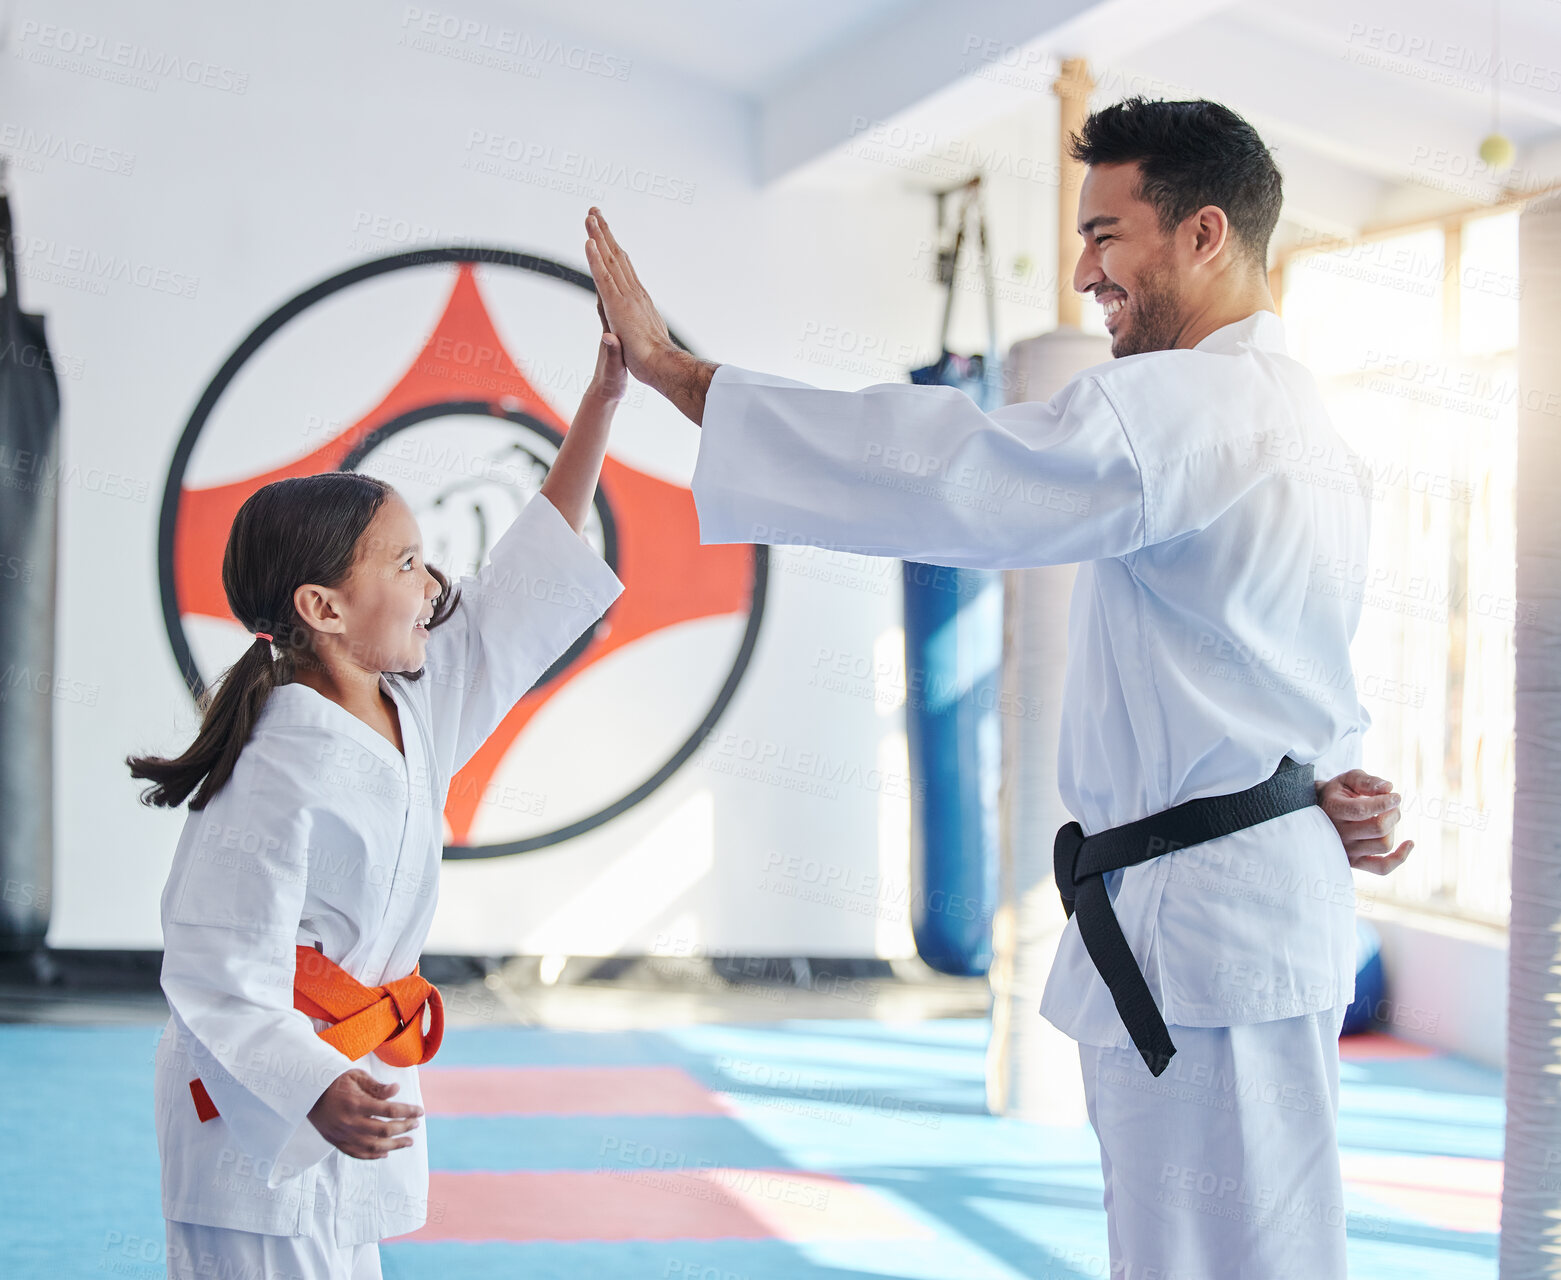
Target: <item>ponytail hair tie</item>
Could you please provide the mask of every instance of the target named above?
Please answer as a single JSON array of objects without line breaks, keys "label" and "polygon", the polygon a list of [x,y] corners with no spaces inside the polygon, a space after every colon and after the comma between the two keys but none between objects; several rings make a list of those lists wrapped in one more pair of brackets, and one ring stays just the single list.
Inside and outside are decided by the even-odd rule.
[{"label": "ponytail hair tie", "polygon": [[273,642],[273,637],[271,634],[263,632],[257,632],[253,635],[258,639],[263,639],[269,642]]}]

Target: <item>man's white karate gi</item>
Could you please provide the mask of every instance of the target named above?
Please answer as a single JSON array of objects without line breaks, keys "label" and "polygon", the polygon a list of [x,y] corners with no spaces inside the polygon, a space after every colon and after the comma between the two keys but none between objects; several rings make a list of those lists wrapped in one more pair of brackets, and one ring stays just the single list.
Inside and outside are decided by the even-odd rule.
[{"label": "man's white karate gi", "polygon": [[[843,393],[721,364],[708,383],[693,487],[704,542],[798,543],[954,566],[1005,568],[1081,562],[1070,609],[1059,778],[1062,799],[1087,836],[1196,798],[1240,791],[1267,779],[1287,753],[1325,779],[1357,765],[1367,717],[1357,700],[1350,660],[1367,545],[1368,499],[1358,461],[1329,424],[1311,374],[1286,354],[1279,316],[1262,309],[1186,348],[1132,354],[1083,372],[1047,403],[1020,403],[985,413],[956,389],[888,383]],[[1210,1280],[1208,1257],[1225,1258],[1229,1276],[1326,1280],[1344,1273],[1344,1215],[1335,1132],[1339,1027],[1355,986],[1354,898],[1347,856],[1329,817],[1315,806],[1107,877],[1117,916],[1179,1050],[1163,1076],[1150,1076],[1070,920],[1040,1010],[1079,1044],[1091,1119],[1109,1156],[1103,1160],[1115,1277],[1128,1280]]]},{"label": "man's white karate gi", "polygon": [[[305,683],[284,684],[272,691],[228,781],[204,809],[189,814],[162,899],[163,989],[173,1012],[156,1054],[156,1116],[171,1275],[297,1275],[302,1280],[342,1274],[343,1252],[354,1279],[379,1276],[377,1241],[421,1227],[430,1212],[424,1129],[382,1160],[353,1159],[327,1142],[306,1116],[327,1085],[353,1066],[400,1087],[394,1102],[421,1104],[417,1069],[392,1067],[372,1054],[354,1063],[315,1034],[318,1023],[293,1008],[295,945],[314,946],[368,987],[403,977],[416,965],[434,914],[443,841],[442,813],[450,781],[537,679],[619,595],[623,584],[546,497],[534,497],[492,548],[488,565],[461,579],[462,601],[450,619],[429,633],[423,678],[380,677],[398,710],[405,755],[367,724]],[[202,1124],[188,1085],[200,1078],[220,1115]],[[215,1240],[209,1227],[256,1233],[251,1241]]]}]

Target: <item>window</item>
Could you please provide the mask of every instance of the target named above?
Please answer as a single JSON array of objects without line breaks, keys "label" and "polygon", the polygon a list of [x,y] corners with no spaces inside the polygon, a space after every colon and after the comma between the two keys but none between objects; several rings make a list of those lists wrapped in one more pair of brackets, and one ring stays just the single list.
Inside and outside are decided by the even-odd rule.
[{"label": "window", "polygon": [[1359,877],[1363,903],[1376,896],[1493,923],[1506,923],[1510,901],[1514,691],[1517,272],[1517,211],[1505,211],[1293,255],[1283,264],[1282,310],[1291,351],[1317,375],[1336,428],[1365,461],[1373,477],[1372,540],[1360,625],[1352,651],[1359,693],[1373,720],[1363,759],[1368,770],[1392,778],[1405,799],[1401,833],[1417,841],[1412,858],[1389,878]]}]

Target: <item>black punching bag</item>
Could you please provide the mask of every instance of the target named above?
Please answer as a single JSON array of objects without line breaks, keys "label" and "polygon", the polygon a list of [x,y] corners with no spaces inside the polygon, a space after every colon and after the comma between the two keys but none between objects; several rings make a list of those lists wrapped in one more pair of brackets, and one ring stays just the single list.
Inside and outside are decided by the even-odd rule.
[{"label": "black punching bag", "polygon": [[21,311],[9,199],[0,169],[0,237],[3,241],[5,293],[0,302],[0,533],[0,951],[31,950],[42,945],[49,921],[53,860],[52,783],[55,628],[60,461],[58,381],[46,342],[44,318]]}]

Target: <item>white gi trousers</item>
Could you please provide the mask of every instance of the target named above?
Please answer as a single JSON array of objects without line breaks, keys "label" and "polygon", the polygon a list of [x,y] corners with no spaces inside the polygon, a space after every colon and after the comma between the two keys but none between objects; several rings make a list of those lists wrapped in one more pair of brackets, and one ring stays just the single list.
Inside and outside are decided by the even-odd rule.
[{"label": "white gi trousers", "polygon": [[166,1220],[168,1280],[328,1280],[382,1280],[378,1242],[342,1246],[315,1236],[280,1236]]},{"label": "white gi trousers", "polygon": [[1079,1046],[1089,1120],[1100,1142],[1109,1243],[1109,1277],[1116,1280],[1343,1280],[1346,1275],[1344,1198],[1337,1143],[1339,1035],[1345,1008],[1228,1027],[1169,1027],[1177,1052],[1160,1078],[1151,1077],[1136,1049]]}]

